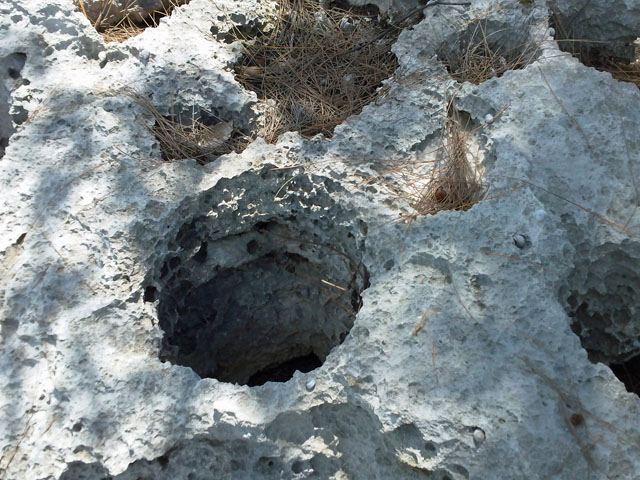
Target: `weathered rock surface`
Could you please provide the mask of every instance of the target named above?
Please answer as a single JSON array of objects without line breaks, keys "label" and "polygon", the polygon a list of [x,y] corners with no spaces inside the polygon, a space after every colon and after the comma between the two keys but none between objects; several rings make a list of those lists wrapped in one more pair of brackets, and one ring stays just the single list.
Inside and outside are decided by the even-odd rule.
[{"label": "weathered rock surface", "polygon": [[552,0],[550,4],[552,16],[552,21],[560,37],[565,36],[573,41],[564,43],[565,48],[591,52],[596,55],[613,56],[628,60],[633,58],[634,52],[634,42],[638,37],[638,32],[640,28],[640,4],[634,0],[615,0],[608,2],[578,2],[574,0]]},{"label": "weathered rock surface", "polygon": [[[203,110],[250,133],[258,115],[256,95],[241,88],[232,74],[242,46],[227,35],[234,26],[247,24],[247,33],[275,11],[267,3],[194,0],[136,38],[107,46],[69,0],[5,0],[0,6],[0,137],[9,137],[0,165],[0,279],[0,473],[6,479],[88,479],[333,478],[337,479],[636,478],[640,467],[640,399],[616,378],[606,363],[625,361],[639,354],[640,207],[640,91],[561,52],[548,31],[548,3],[475,0],[468,6],[430,6],[423,21],[401,34],[394,50],[401,64],[384,97],[337,127],[331,140],[286,134],[273,146],[257,138],[243,153],[224,155],[203,167],[194,160],[168,163],[148,127],[151,117],[118,89],[129,86],[148,96],[161,113],[188,116]],[[374,182],[360,187],[394,161],[424,165],[440,146],[447,104],[452,98],[476,131],[469,135],[489,189],[488,198],[465,211],[447,211],[401,223],[412,211],[403,200]],[[507,52],[524,41],[535,45],[528,65],[477,85],[454,81],[437,56],[456,51],[468,25],[484,15]],[[260,384],[265,375],[289,375],[282,363],[303,358],[323,365],[285,381]],[[638,37],[636,20],[620,19]],[[514,234],[525,237],[523,249],[514,244]]]}]

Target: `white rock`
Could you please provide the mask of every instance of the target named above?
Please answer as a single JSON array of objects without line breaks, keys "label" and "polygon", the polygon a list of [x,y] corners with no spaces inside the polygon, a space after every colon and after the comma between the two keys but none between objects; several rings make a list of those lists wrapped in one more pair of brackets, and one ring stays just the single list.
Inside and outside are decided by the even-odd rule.
[{"label": "white rock", "polygon": [[485,432],[481,429],[480,428],[476,428],[473,432],[473,438],[476,445],[479,445],[485,441],[486,435],[485,437]]},{"label": "white rock", "polygon": [[313,375],[309,375],[306,380],[305,386],[308,392],[309,390],[309,392],[313,391],[316,385],[316,379]]},{"label": "white rock", "polygon": [[[9,138],[0,166],[0,470],[6,479],[155,478],[336,478],[419,479],[428,473],[445,478],[636,478],[640,458],[630,444],[640,430],[640,399],[627,391],[604,363],[591,363],[581,341],[595,358],[611,364],[640,353],[637,316],[640,262],[640,214],[633,215],[636,195],[632,172],[639,160],[634,133],[640,123],[640,91],[547,46],[538,62],[478,85],[452,82],[434,54],[459,47],[457,27],[488,11],[501,42],[510,47],[546,35],[549,11],[541,0],[530,10],[507,0],[475,1],[473,7],[429,6],[422,22],[403,32],[394,47],[400,67],[384,97],[337,127],[331,140],[285,134],[275,146],[256,139],[242,154],[227,154],[202,167],[194,160],[164,162],[156,137],[146,128],[155,120],[127,96],[112,93],[123,85],[138,88],[164,115],[206,110],[250,134],[264,105],[235,81],[232,71],[242,47],[226,43],[229,32],[245,21],[249,31],[276,10],[271,3],[193,0],[159,26],[121,44],[106,44],[68,0],[4,0],[0,17],[0,137]],[[442,129],[453,87],[458,108],[476,119],[508,107],[491,128],[468,136],[473,156],[495,196],[464,211],[446,211],[400,224],[398,213],[407,208],[402,192],[385,190],[402,186],[411,169],[365,192],[361,184],[388,170],[390,159],[413,164],[418,179],[425,177],[442,146]],[[584,15],[584,39],[601,29],[621,41],[638,25],[637,1],[593,0]],[[315,362],[311,352],[322,362],[312,394],[296,380],[276,383],[269,369],[285,376],[304,362]],[[577,429],[593,463],[568,430],[562,398],[584,405],[587,430]],[[527,250],[517,251],[505,241],[505,231],[530,234]],[[479,428],[470,433],[469,425],[492,425],[489,448],[478,455]],[[388,9],[412,9],[417,3],[384,0]],[[557,1],[569,14],[579,2]],[[602,214],[625,231],[586,211]],[[581,340],[572,332],[589,330]]]},{"label": "white rock", "polygon": [[524,235],[520,234],[514,234],[512,238],[513,238],[514,243],[517,247],[521,249],[525,247],[526,243],[526,238]]}]

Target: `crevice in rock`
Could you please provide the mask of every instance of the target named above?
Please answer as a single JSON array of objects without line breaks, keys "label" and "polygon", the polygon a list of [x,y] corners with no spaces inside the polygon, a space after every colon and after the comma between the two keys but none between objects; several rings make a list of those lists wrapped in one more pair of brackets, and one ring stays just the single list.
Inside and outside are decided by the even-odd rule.
[{"label": "crevice in rock", "polygon": [[90,1],[74,0],[77,10],[83,13],[89,20],[98,33],[100,33],[106,42],[122,42],[141,33],[147,28],[157,27],[161,19],[170,15],[175,8],[187,4],[190,0],[161,0],[151,1],[129,0],[112,0]]},{"label": "crevice in rock", "polygon": [[610,365],[610,367],[614,373],[625,385],[627,391],[632,392],[640,396],[640,354],[622,363],[615,363]]},{"label": "crevice in rock", "polygon": [[260,135],[272,144],[283,132],[297,131],[307,138],[321,134],[330,139],[335,127],[351,116],[357,114],[380,94],[383,81],[391,77],[398,66],[397,59],[390,49],[402,29],[382,21],[377,8],[370,5],[360,9],[343,4],[324,7],[323,3],[310,0],[296,2],[281,0],[278,18],[272,30],[249,41],[238,31],[236,39],[244,42],[244,55],[235,70],[237,80],[247,89],[257,93],[262,114]]},{"label": "crevice in rock", "polygon": [[540,41],[531,37],[529,24],[516,25],[488,18],[473,21],[468,24],[453,37],[444,41],[437,50],[438,58],[445,66],[452,77],[459,82],[469,82],[475,84],[480,84],[494,77],[500,77],[508,70],[522,69],[539,57]]},{"label": "crevice in rock", "polygon": [[561,289],[566,310],[571,320],[571,328],[579,337],[592,362],[600,362],[610,366],[615,374],[628,386],[630,382],[637,389],[637,359],[640,354],[640,298],[637,294],[640,289],[640,249],[638,245],[630,242],[619,244],[608,243],[592,249],[584,248],[578,251],[577,258],[581,259],[581,263],[577,265],[570,277],[568,287]]},{"label": "crevice in rock", "polygon": [[[574,11],[572,16],[567,12],[562,12],[551,2],[550,7],[551,11],[550,26],[553,30],[553,36],[560,50],[569,53],[586,66],[610,73],[615,79],[635,84],[640,89],[640,41],[637,37],[640,32],[630,33],[630,27],[618,28],[611,26],[614,30],[607,32],[607,28],[603,26],[595,26],[581,21],[582,10]],[[615,20],[608,19],[608,23]]]},{"label": "crevice in rock", "polygon": [[219,15],[216,19],[220,22],[229,22],[231,26],[224,28],[215,24],[211,26],[210,33],[217,41],[229,44],[239,40],[244,41],[249,41],[266,35],[272,28],[268,22],[255,18],[248,19],[245,14],[239,13],[231,13],[227,15]]},{"label": "crevice in rock", "polygon": [[[133,90],[129,90],[124,92],[129,96],[149,114],[155,120],[148,127],[158,141],[163,160],[168,161],[176,161],[194,159],[202,165],[212,162],[222,155],[233,152],[240,153],[253,141],[240,130],[235,128],[232,121],[225,121],[219,117],[228,115],[213,113],[203,108],[192,107],[189,113],[178,105],[170,105],[170,115],[163,115],[150,98]],[[185,114],[175,113],[185,111]]]}]

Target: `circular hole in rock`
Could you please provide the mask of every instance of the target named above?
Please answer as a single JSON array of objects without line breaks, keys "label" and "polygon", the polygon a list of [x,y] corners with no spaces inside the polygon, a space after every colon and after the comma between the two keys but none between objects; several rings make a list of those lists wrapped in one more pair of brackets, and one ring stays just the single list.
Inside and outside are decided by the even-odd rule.
[{"label": "circular hole in rock", "polygon": [[539,56],[540,42],[530,35],[530,26],[523,20],[519,26],[488,18],[474,21],[470,23],[462,30],[451,36],[442,43],[437,51],[438,58],[445,66],[452,77],[460,82],[469,82],[475,84],[480,84],[494,77],[501,77],[507,70],[521,69],[532,62]]},{"label": "circular hole in rock", "polygon": [[640,245],[629,242],[618,244],[608,243],[592,249],[582,249],[577,252],[577,256],[581,261],[570,275],[568,287],[561,289],[561,296],[571,321],[572,330],[578,335],[592,362],[600,362],[610,366],[618,378],[624,382],[627,387],[638,393],[638,360],[640,353],[640,296],[636,293],[640,291]]},{"label": "circular hole in rock", "polygon": [[[168,247],[171,252],[156,268],[158,274],[153,281],[159,285],[157,308],[159,322],[164,334],[160,355],[161,360],[192,368],[200,377],[251,386],[287,381],[297,371],[308,372],[320,366],[334,347],[342,343],[352,327],[361,303],[361,293],[368,285],[368,275],[360,260],[364,244],[361,233],[353,234],[357,224],[349,225],[310,208],[307,214],[284,212],[267,220],[234,226],[235,232],[220,233],[226,220],[211,222],[204,216],[184,224]],[[205,259],[201,253],[203,243],[207,245]],[[314,199],[305,194],[311,208]],[[177,255],[183,259],[178,264],[173,260]],[[337,217],[348,214],[336,212]]]}]

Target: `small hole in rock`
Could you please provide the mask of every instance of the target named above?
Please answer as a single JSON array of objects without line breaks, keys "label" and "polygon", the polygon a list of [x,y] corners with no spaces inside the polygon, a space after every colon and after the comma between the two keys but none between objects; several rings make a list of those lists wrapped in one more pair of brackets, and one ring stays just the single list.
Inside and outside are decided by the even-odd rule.
[{"label": "small hole in rock", "polygon": [[251,241],[247,243],[247,253],[251,254],[252,255],[256,253],[259,249],[259,244],[255,240],[251,240]]},{"label": "small hole in rock", "polygon": [[222,118],[215,118],[215,125],[209,116],[199,114],[195,114],[189,109],[184,115],[180,114],[180,105],[169,105],[170,115],[163,115],[152,99],[132,88],[123,90],[128,97],[154,118],[155,122],[149,128],[158,141],[163,161],[179,161],[195,159],[200,166],[215,161],[219,156],[233,152],[240,153],[251,143],[251,139],[234,126],[232,121],[226,121]]},{"label": "small hole in rock", "polygon": [[163,469],[164,469],[168,466],[169,462],[169,457],[166,455],[162,455],[157,458],[158,463],[160,464]]},{"label": "small hole in rock", "polygon": [[562,288],[560,292],[565,301],[565,308],[570,319],[572,331],[580,338],[581,344],[588,354],[590,361],[603,363],[609,366],[613,372],[625,385],[628,391],[638,393],[639,386],[638,377],[640,362],[640,324],[636,321],[640,306],[640,298],[636,292],[640,291],[640,246],[630,242],[624,242],[620,244],[607,243],[591,249],[577,252],[575,257],[581,259],[570,276],[568,286]]},{"label": "small hole in rock", "polygon": [[292,465],[291,470],[292,468],[292,472],[297,474],[302,472],[304,469],[304,463],[300,461],[295,461]]},{"label": "small hole in rock", "polygon": [[178,257],[174,257],[169,260],[169,268],[172,270],[176,269],[180,264],[181,263],[181,259]]},{"label": "small hole in rock", "polygon": [[[580,17],[582,12],[570,18],[566,12],[560,11],[552,2],[551,6],[552,14],[549,25],[553,28],[553,35],[560,49],[579,59],[586,66],[596,68],[597,70],[609,72],[617,80],[633,83],[640,88],[640,39],[636,38],[638,32],[632,33],[634,29],[624,25],[611,29],[583,21]],[[614,21],[614,15],[609,19],[604,20],[605,23]],[[616,15],[621,15],[620,11]]]},{"label": "small hole in rock", "polygon": [[540,50],[540,42],[528,37],[529,26],[525,24],[519,25],[511,25],[490,19],[471,22],[462,30],[457,33],[457,38],[445,40],[437,52],[438,57],[445,66],[453,78],[461,82],[469,82],[475,84],[480,84],[494,77],[500,77],[509,70],[522,69],[537,58]]},{"label": "small hole in rock", "polygon": [[144,302],[153,302],[155,301],[157,292],[157,288],[153,286],[149,286],[145,288],[144,295],[144,299],[143,297]]},{"label": "small hole in rock", "polygon": [[200,263],[204,263],[206,261],[207,255],[208,243],[206,242],[202,242],[200,248],[193,258],[196,262]]},{"label": "small hole in rock", "polygon": [[620,363],[611,364],[610,367],[613,372],[616,376],[619,379],[623,382],[628,392],[632,392],[640,396],[640,354],[624,362]]}]

